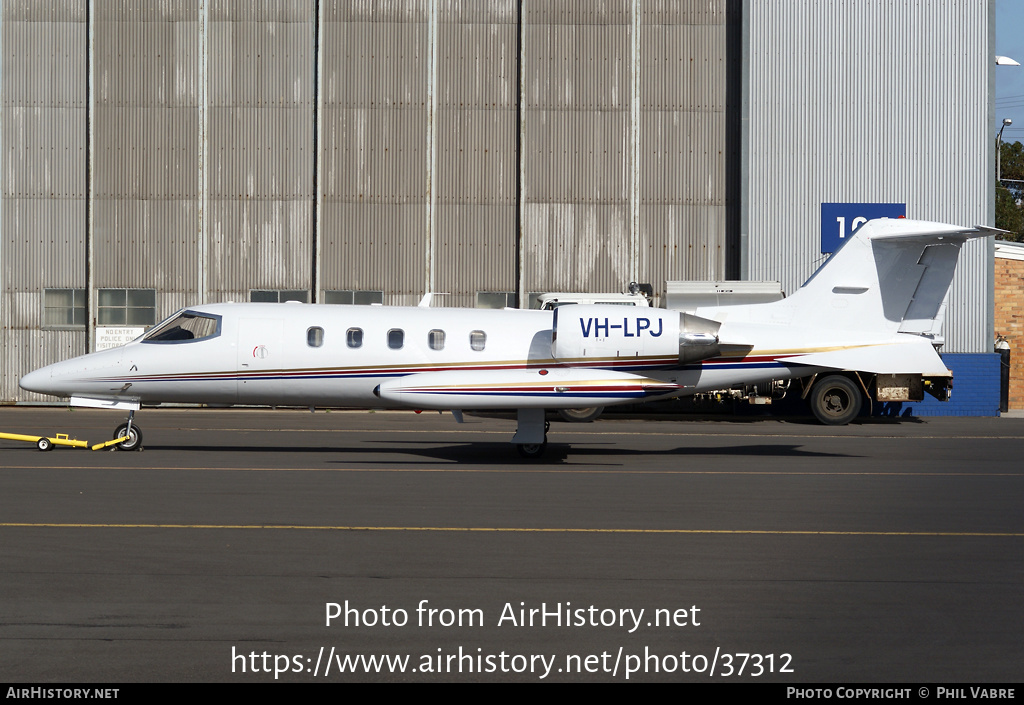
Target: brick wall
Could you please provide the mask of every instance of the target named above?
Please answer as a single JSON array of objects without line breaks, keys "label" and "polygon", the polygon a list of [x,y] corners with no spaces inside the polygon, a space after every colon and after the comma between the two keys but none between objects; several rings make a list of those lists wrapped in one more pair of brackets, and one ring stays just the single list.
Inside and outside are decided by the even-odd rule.
[{"label": "brick wall", "polygon": [[1019,260],[995,257],[995,311],[994,320],[996,334],[1005,336],[1011,347],[1011,362],[1009,400],[1009,409],[1024,409],[1024,261]]}]

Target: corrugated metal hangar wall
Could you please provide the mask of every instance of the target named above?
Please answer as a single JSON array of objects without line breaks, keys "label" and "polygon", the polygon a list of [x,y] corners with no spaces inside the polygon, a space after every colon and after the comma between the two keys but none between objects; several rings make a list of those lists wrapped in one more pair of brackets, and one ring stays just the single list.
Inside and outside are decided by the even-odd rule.
[{"label": "corrugated metal hangar wall", "polygon": [[[819,249],[820,209],[822,203],[905,203],[906,217],[967,225],[994,224],[994,65],[994,6],[992,1],[918,0],[912,3],[883,0],[787,0],[785,2],[745,2],[742,232],[744,253],[741,279],[781,279],[785,291],[794,291],[824,259]],[[989,238],[970,242],[963,251],[947,302],[944,352],[993,352],[993,242]]]},{"label": "corrugated metal hangar wall", "polygon": [[[442,305],[527,305],[530,293],[555,290],[620,291],[630,280],[719,279],[738,273],[738,181],[727,188],[727,149],[738,157],[739,4],[730,1],[564,0],[239,1],[5,0],[0,23],[3,177],[0,324],[3,328],[2,400],[29,399],[16,385],[28,369],[96,347],[97,326],[144,324],[193,303],[265,297],[414,304],[429,289]],[[726,131],[727,71],[734,75],[732,135]],[[727,199],[732,199],[733,236],[727,239]]]},{"label": "corrugated metal hangar wall", "polygon": [[[0,152],[3,156],[0,263],[0,401],[41,399],[18,390],[17,379],[30,369],[95,348],[112,329],[150,324],[184,305],[207,301],[300,298],[311,301],[414,304],[425,291],[443,292],[441,305],[526,305],[532,292],[621,290],[625,283],[732,278],[780,279],[791,292],[818,258],[816,207],[825,200],[904,199],[911,217],[990,223],[990,180],[984,171],[991,93],[991,3],[749,2],[742,0],[284,0],[254,3],[226,0],[4,0],[0,14]],[[982,350],[980,288],[991,291],[991,262],[973,255],[950,303],[946,349]]]}]

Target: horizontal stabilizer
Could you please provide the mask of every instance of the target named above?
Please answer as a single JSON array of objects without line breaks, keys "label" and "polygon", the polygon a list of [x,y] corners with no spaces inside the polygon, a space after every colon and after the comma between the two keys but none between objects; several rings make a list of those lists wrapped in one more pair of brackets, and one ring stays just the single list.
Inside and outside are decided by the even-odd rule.
[{"label": "horizontal stabilizer", "polygon": [[629,373],[587,368],[567,368],[551,367],[519,370],[455,370],[414,374],[386,381],[374,391],[380,398],[415,408],[450,409],[560,408],[609,405],[669,394],[682,386]]},{"label": "horizontal stabilizer", "polygon": [[[882,218],[867,222],[857,233],[865,239],[874,241],[885,240],[941,240],[950,239],[964,241],[969,239],[1006,233],[1008,231],[981,225],[967,227],[927,221],[919,221],[900,218],[896,219]],[[871,228],[865,227],[870,224]]]}]

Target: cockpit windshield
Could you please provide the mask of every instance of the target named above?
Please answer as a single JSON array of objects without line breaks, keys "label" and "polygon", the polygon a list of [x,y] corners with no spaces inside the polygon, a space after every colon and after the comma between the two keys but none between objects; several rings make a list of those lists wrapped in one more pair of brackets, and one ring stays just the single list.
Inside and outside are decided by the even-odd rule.
[{"label": "cockpit windshield", "polygon": [[143,338],[143,343],[173,343],[192,342],[217,337],[220,333],[221,316],[184,310],[168,319],[148,332]]}]

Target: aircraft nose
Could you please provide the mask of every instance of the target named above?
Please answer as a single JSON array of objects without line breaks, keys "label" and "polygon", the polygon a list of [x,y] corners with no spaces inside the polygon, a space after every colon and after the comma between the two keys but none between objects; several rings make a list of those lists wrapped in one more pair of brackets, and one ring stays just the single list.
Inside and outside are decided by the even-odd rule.
[{"label": "aircraft nose", "polygon": [[52,372],[51,365],[31,372],[23,376],[19,383],[21,388],[27,391],[45,394],[51,393],[52,379]]}]

